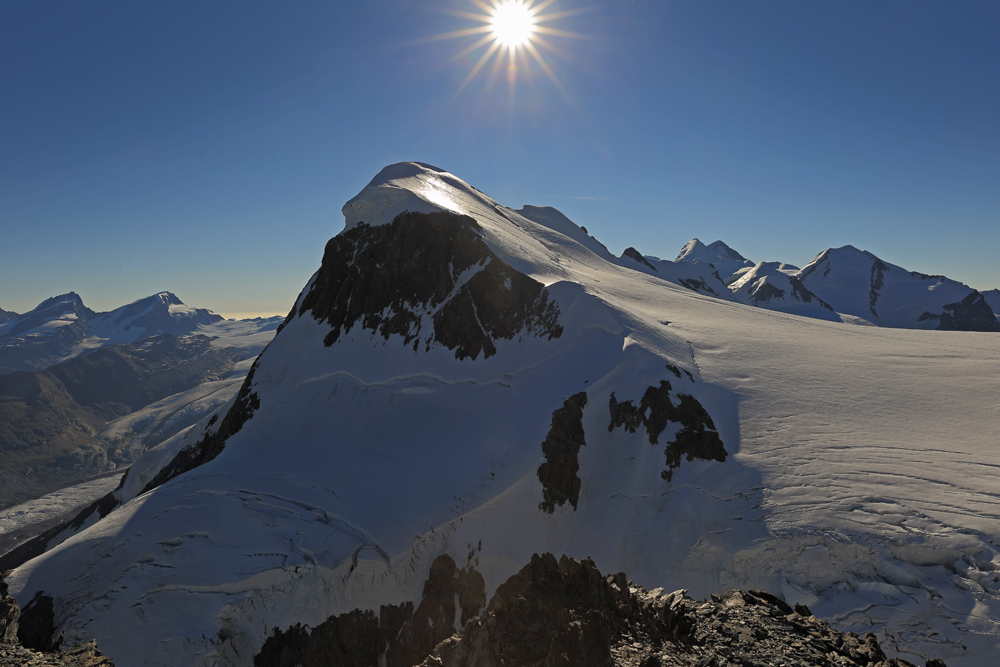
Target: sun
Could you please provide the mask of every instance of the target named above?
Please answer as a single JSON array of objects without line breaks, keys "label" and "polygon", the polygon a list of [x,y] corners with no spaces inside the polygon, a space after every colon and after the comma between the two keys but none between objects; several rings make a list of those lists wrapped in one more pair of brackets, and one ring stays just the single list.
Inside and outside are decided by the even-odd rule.
[{"label": "sun", "polygon": [[547,11],[558,0],[469,0],[471,6],[479,11],[445,9],[441,11],[475,22],[476,25],[432,36],[420,41],[460,38],[476,38],[452,57],[447,64],[474,57],[477,52],[481,52],[465,78],[459,85],[452,99],[458,96],[462,91],[492,59],[493,63],[491,81],[496,79],[502,64],[506,59],[507,79],[510,86],[512,100],[517,73],[524,65],[532,63],[548,77],[562,94],[569,99],[569,95],[548,62],[548,54],[566,55],[548,40],[554,38],[586,39],[582,35],[553,27],[547,23],[596,9],[595,6],[559,11]]},{"label": "sun", "polygon": [[534,17],[528,6],[517,0],[507,0],[493,9],[491,22],[493,38],[500,44],[509,48],[527,45],[530,40],[534,31]]}]

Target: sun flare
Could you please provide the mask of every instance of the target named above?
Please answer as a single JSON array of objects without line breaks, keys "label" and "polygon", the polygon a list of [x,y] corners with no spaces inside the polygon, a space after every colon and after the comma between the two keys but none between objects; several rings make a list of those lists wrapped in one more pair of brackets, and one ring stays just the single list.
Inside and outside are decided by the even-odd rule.
[{"label": "sun flare", "polygon": [[458,87],[453,97],[457,97],[492,59],[487,88],[491,88],[501,71],[502,65],[506,61],[506,78],[510,88],[512,101],[515,83],[519,73],[531,75],[531,69],[543,73],[568,100],[569,94],[556,75],[548,60],[552,56],[568,56],[549,40],[555,38],[587,39],[576,33],[554,27],[548,23],[594,10],[595,6],[559,11],[549,11],[558,0],[468,0],[477,11],[446,9],[441,11],[475,22],[474,26],[451,31],[432,36],[426,40],[461,38],[470,39],[470,43],[453,56],[448,63],[466,60],[474,61],[468,74]]},{"label": "sun flare", "polygon": [[524,3],[517,0],[507,0],[493,10],[491,25],[494,38],[502,45],[509,47],[524,46],[531,38],[534,28],[534,18],[531,11]]}]

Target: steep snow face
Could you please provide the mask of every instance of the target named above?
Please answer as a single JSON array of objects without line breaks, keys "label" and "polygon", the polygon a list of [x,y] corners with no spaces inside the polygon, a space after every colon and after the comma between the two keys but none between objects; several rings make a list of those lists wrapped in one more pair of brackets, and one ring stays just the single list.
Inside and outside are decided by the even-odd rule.
[{"label": "steep snow face", "polygon": [[873,254],[850,246],[828,249],[816,257],[795,276],[809,289],[837,311],[866,319],[881,326],[901,328],[1000,332],[1000,324],[981,294],[968,286],[942,276],[934,276],[908,271],[898,266],[884,262]]},{"label": "steep snow face", "polygon": [[[387,168],[353,202],[367,202],[326,247],[322,264],[235,397],[205,420],[152,451],[132,468],[117,496],[126,504],[13,573],[10,588],[23,604],[39,591],[54,598],[56,622],[69,643],[94,636],[118,664],[247,664],[273,634],[298,624],[312,628],[355,610],[395,609],[407,636],[420,630],[404,612],[417,607],[436,560],[445,555],[468,577],[480,576],[485,597],[538,552],[592,557],[602,572],[625,570],[641,585],[689,589],[697,597],[735,585],[772,590],[854,631],[877,631],[905,656],[944,655],[949,665],[976,666],[998,651],[997,510],[993,464],[1000,435],[994,398],[1000,391],[1000,336],[865,328],[800,318],[706,296],[604,258],[581,241],[502,206],[443,171],[408,162]],[[411,195],[423,209],[394,208]],[[425,189],[441,190],[434,205]]]},{"label": "steep snow face", "polygon": [[743,301],[752,305],[778,311],[837,322],[843,321],[842,317],[838,314],[825,302],[805,288],[796,276],[790,276],[776,263],[761,263],[742,273],[739,278],[729,285],[729,289]]},{"label": "steep snow face", "polygon": [[721,241],[717,241],[707,246],[696,238],[690,241],[682,248],[675,261],[680,262],[684,261],[688,262],[699,261],[709,264],[718,272],[721,280],[726,284],[730,283],[738,270],[753,267],[754,263],[748,260]]}]

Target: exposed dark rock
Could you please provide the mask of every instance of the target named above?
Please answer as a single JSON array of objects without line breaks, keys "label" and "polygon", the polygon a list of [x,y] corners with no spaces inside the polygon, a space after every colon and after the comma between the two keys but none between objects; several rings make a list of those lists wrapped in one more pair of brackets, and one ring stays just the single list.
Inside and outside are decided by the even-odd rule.
[{"label": "exposed dark rock", "polygon": [[[444,555],[435,559],[425,583],[420,603],[416,608],[409,602],[399,605],[383,605],[378,612],[357,610],[331,617],[315,628],[296,625],[283,631],[275,628],[254,660],[255,667],[307,667],[333,665],[355,667],[410,667],[420,662],[439,643],[454,633],[456,621],[464,625],[486,606],[485,583],[481,575],[470,566],[459,570],[450,556]],[[460,617],[456,619],[456,597],[461,611]]]},{"label": "exposed dark rock", "polygon": [[943,306],[942,314],[936,315],[926,311],[919,317],[917,321],[936,320],[940,321],[937,330],[1000,332],[1000,322],[994,314],[992,309],[983,296],[977,291],[973,290],[961,301]]},{"label": "exposed dark rock", "polygon": [[581,481],[577,474],[579,469],[578,454],[580,447],[586,445],[582,423],[583,409],[587,403],[587,392],[580,392],[567,399],[562,406],[553,412],[550,429],[541,446],[547,461],[538,467],[537,475],[543,486],[544,499],[539,508],[552,514],[556,505],[562,505],[568,501],[576,510],[578,502]]},{"label": "exposed dark rock", "polygon": [[[900,658],[887,659],[873,633],[860,638],[854,633],[840,633],[812,615],[796,612],[778,598],[760,591],[750,593],[734,590],[703,603],[690,599],[683,590],[664,595],[660,589],[648,591],[627,581],[623,573],[604,578],[591,560],[578,561],[564,556],[557,562],[551,554],[533,556],[530,563],[498,588],[484,614],[466,623],[460,632],[442,641],[420,665],[424,667],[530,667],[760,667],[780,665],[803,667],[915,667]],[[927,660],[927,667],[945,667],[941,660]]]},{"label": "exposed dark rock", "polygon": [[53,603],[53,597],[44,595],[40,590],[21,612],[17,635],[18,642],[26,648],[46,652],[61,651],[63,642],[62,634],[54,638],[55,631]]},{"label": "exposed dark rock", "polygon": [[687,288],[697,292],[701,292],[703,291],[712,294],[719,295],[712,287],[707,284],[702,277],[697,280],[689,278],[687,279],[680,279],[679,283]]},{"label": "exposed dark rock", "polygon": [[873,261],[871,271],[869,299],[870,310],[873,316],[878,317],[876,309],[876,305],[880,296],[880,291],[884,284],[884,275],[885,271],[889,270],[886,264],[876,257],[872,256]]},{"label": "exposed dark rock", "polygon": [[769,303],[773,299],[784,299],[785,291],[773,285],[765,282],[752,292],[749,299],[755,306],[761,303]]},{"label": "exposed dark rock", "polygon": [[[429,214],[404,212],[387,225],[371,226],[361,223],[329,240],[321,267],[310,290],[302,299],[297,315],[308,313],[331,328],[323,343],[330,346],[356,325],[379,334],[387,340],[394,334],[402,336],[404,344],[417,347],[423,339],[426,348],[437,342],[454,351],[457,359],[489,357],[496,353],[494,341],[524,334],[551,338],[560,336],[559,312],[542,284],[516,271],[495,255],[481,237],[481,228],[472,217],[442,212]],[[423,332],[426,315],[432,314],[433,332]]]},{"label": "exposed dark rock", "polygon": [[799,300],[805,303],[810,303],[815,299],[818,304],[830,311],[835,312],[830,305],[806,288],[799,278],[793,276],[789,276],[789,282],[791,286],[793,295]]},{"label": "exposed dark rock", "polygon": [[728,455],[720,438],[711,417],[701,404],[691,395],[678,393],[676,406],[671,398],[671,386],[669,381],[663,379],[658,387],[649,387],[645,392],[638,407],[631,401],[618,401],[612,392],[609,403],[611,421],[608,428],[609,432],[617,428],[625,428],[633,434],[640,425],[645,427],[650,445],[658,444],[660,436],[670,423],[678,423],[681,427],[665,449],[666,467],[661,476],[669,482],[673,472],[685,457],[689,462],[698,459],[725,462]]},{"label": "exposed dark rock", "polygon": [[633,247],[629,247],[624,251],[623,256],[628,257],[642,264],[656,272],[656,268],[647,260]]},{"label": "exposed dark rock", "polygon": [[259,397],[252,389],[254,375],[259,363],[259,356],[250,369],[232,406],[223,419],[218,429],[213,433],[208,433],[196,443],[179,451],[172,461],[162,468],[143,489],[140,495],[161,485],[181,474],[213,460],[223,450],[226,440],[240,431],[244,425],[260,407]]},{"label": "exposed dark rock", "polygon": [[[30,638],[47,647],[44,652],[24,646],[18,642],[21,635],[19,631],[20,610],[16,601],[9,596],[6,584],[0,580],[0,667],[113,667],[113,662],[98,649],[96,643],[92,641],[61,651],[61,636],[57,642],[51,641],[51,598],[42,598],[39,593],[25,611],[28,617],[26,623],[30,625],[38,624],[37,628],[27,630]],[[37,611],[32,612],[32,606],[37,600],[40,605]],[[31,635],[36,629],[38,633],[37,637]],[[43,639],[47,630],[49,639]]]},{"label": "exposed dark rock", "polygon": [[4,581],[0,580],[0,644],[12,644],[17,641],[17,637],[20,615],[20,609],[16,601],[8,593],[8,589],[7,585]]}]

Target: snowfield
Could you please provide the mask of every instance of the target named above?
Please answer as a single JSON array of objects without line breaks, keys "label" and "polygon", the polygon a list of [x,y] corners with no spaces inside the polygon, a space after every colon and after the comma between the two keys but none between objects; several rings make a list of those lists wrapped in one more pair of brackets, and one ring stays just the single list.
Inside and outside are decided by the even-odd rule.
[{"label": "snowfield", "polygon": [[[536,551],[592,558],[602,572],[623,571],[645,588],[688,589],[695,598],[736,587],[765,589],[809,608],[841,629],[876,633],[885,650],[913,661],[942,656],[950,667],[980,667],[1000,652],[1000,334],[866,327],[802,317],[708,296],[675,284],[629,258],[616,258],[553,209],[507,209],[449,173],[415,162],[386,167],[344,210],[347,225],[296,303],[297,311],[258,359],[241,394],[139,460],[117,495],[125,504],[14,572],[7,582],[23,607],[40,591],[55,600],[55,621],[70,645],[93,637],[117,665],[247,665],[272,633],[298,623],[314,628],[332,615],[419,600],[433,560],[443,554],[483,575],[487,598]],[[448,232],[484,255],[429,263],[443,246],[419,243],[395,217],[404,212],[468,214],[478,225]],[[217,456],[145,493],[140,492],[175,456],[222,429],[227,415],[248,414]],[[727,455],[671,459],[669,445],[696,430],[673,419],[654,429],[658,412],[696,414],[703,407],[698,443],[721,442]],[[514,336],[491,335],[489,300],[500,290],[527,313]],[[450,285],[443,297],[419,302],[420,280],[403,287],[375,282],[376,275],[412,264],[415,275]],[[365,277],[401,296],[376,310],[377,289],[326,298],[326,291]],[[577,471],[543,447],[571,439],[564,423],[582,427]],[[548,463],[579,478],[576,497],[543,484],[539,466]],[[397,259],[364,255],[384,234]],[[354,321],[340,317],[362,301],[372,306]],[[461,345],[486,337],[480,349],[451,345],[457,325]],[[338,283],[329,279],[342,255],[349,257]]]}]

